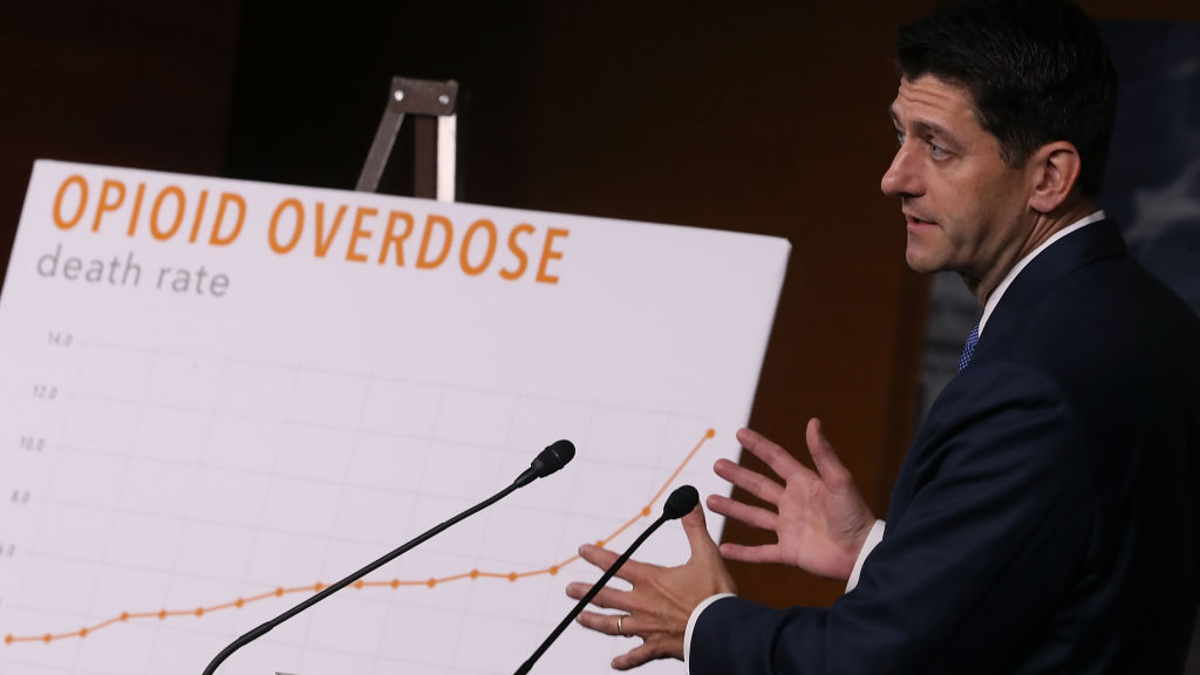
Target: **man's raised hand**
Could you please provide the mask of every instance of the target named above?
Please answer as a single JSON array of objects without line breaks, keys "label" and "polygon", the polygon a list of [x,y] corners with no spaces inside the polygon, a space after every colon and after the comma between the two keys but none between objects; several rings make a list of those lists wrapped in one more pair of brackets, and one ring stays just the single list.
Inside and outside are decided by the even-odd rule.
[{"label": "man's raised hand", "polygon": [[775,510],[750,505],[717,495],[708,496],[707,505],[713,511],[776,534],[777,543],[753,546],[726,543],[720,546],[721,555],[731,560],[791,564],[819,576],[847,580],[875,518],[858,492],[848,471],[841,463],[821,430],[820,420],[814,418],[808,422],[806,440],[816,471],[808,469],[778,445],[749,429],[740,430],[736,436],[746,450],[765,462],[784,484],[722,458],[714,465],[715,473],[771,505]]}]

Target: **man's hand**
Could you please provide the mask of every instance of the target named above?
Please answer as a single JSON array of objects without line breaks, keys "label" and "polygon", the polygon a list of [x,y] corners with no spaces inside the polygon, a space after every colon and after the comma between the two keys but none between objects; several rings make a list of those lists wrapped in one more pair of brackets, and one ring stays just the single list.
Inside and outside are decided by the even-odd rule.
[{"label": "man's hand", "polygon": [[783,486],[768,477],[722,459],[713,466],[717,474],[773,506],[775,511],[739,502],[717,495],[708,496],[707,505],[713,511],[776,534],[777,543],[750,547],[727,543],[720,547],[721,554],[731,560],[790,564],[822,577],[847,580],[875,518],[859,494],[850,474],[841,463],[821,431],[820,420],[809,420],[805,438],[817,472],[805,467],[780,446],[749,429],[740,430],[736,437],[748,451],[765,462],[782,481]]},{"label": "man's hand", "polygon": [[[681,520],[692,552],[688,562],[678,567],[668,568],[632,561],[627,562],[616,575],[632,584],[630,592],[604,587],[591,602],[596,606],[621,611],[618,615],[584,612],[577,619],[582,625],[605,634],[642,637],[643,643],[612,661],[612,667],[621,670],[633,668],[651,660],[671,657],[683,659],[683,640],[687,623],[694,608],[711,595],[736,592],[735,585],[714,542],[707,531],[702,507],[698,506]],[[590,545],[583,545],[578,552],[587,561],[605,570],[619,557],[616,553]],[[587,594],[590,584],[573,582],[566,589],[569,596],[578,600]]]}]

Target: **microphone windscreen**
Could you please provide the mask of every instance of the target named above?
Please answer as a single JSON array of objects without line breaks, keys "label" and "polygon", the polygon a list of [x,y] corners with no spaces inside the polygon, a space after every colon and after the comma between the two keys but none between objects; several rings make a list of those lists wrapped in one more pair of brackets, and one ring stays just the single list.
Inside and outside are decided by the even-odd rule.
[{"label": "microphone windscreen", "polygon": [[668,497],[663,508],[663,515],[669,519],[678,519],[691,512],[699,502],[699,494],[696,488],[690,485],[684,485],[674,490]]},{"label": "microphone windscreen", "polygon": [[563,439],[555,442],[545,448],[538,456],[533,465],[539,477],[545,477],[559,470],[573,459],[576,451],[573,443],[568,440]]}]

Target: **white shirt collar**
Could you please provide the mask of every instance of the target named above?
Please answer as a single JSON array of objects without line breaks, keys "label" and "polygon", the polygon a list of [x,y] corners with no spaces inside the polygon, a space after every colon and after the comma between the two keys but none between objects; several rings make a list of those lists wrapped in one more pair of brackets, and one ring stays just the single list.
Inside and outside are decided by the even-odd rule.
[{"label": "white shirt collar", "polygon": [[983,312],[978,325],[978,334],[982,335],[985,325],[1007,289],[1018,275],[1031,261],[1054,243],[1073,232],[1093,223],[1103,220],[1107,217],[1103,210],[1098,210],[1082,219],[1077,221],[1057,232],[1031,252],[1017,262],[992,292],[985,304]]}]

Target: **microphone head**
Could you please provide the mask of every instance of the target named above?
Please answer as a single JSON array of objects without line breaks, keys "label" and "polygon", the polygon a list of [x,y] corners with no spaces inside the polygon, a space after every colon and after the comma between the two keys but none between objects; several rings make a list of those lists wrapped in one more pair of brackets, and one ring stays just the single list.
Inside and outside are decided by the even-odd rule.
[{"label": "microphone head", "polygon": [[668,519],[678,519],[691,512],[699,502],[699,494],[696,488],[690,485],[683,485],[672,492],[668,497],[663,508],[663,515]]},{"label": "microphone head", "polygon": [[543,478],[559,470],[573,459],[576,451],[573,443],[568,440],[562,439],[553,443],[540,452],[531,465],[539,478]]}]

